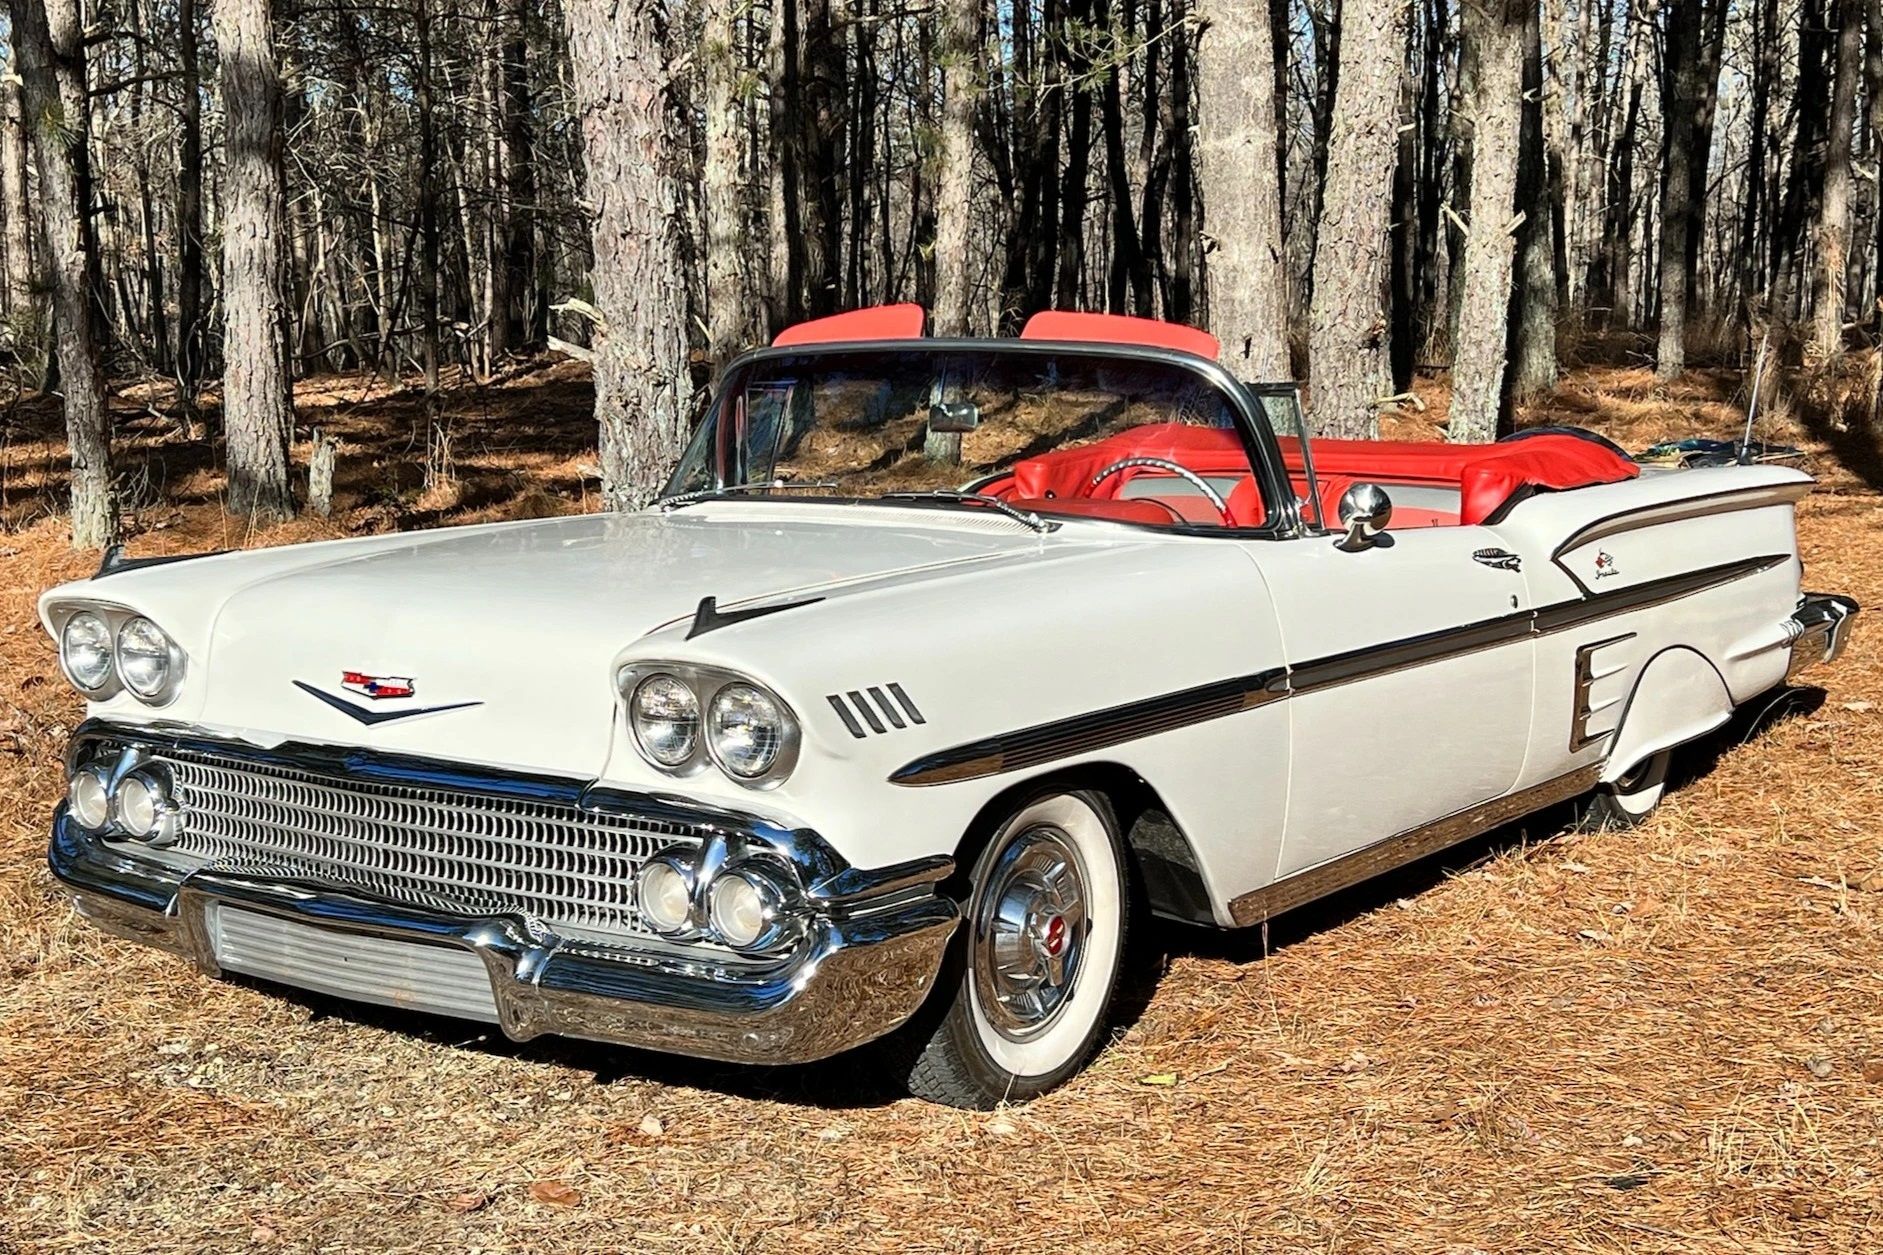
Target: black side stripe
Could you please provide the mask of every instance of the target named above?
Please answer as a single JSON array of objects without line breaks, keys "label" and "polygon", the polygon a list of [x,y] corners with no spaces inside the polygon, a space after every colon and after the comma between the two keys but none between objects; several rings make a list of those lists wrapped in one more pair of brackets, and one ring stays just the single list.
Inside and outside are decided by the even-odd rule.
[{"label": "black side stripe", "polygon": [[1789,554],[1755,556],[1591,597],[1450,628],[1154,697],[1005,733],[946,749],[911,762],[891,774],[889,782],[906,786],[937,785],[1019,770],[1233,714],[1273,701],[1561,631],[1676,600],[1771,568],[1791,559]]}]

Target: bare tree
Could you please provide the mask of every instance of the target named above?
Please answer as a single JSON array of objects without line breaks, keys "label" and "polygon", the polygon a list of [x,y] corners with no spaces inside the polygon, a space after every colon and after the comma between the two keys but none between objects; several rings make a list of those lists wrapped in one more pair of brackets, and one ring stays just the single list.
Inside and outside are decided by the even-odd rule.
[{"label": "bare tree", "polygon": [[974,115],[980,95],[979,0],[943,0],[939,47],[943,95],[936,175],[935,268],[936,272],[935,331],[943,336],[967,334],[970,273],[969,233],[972,178]]},{"label": "bare tree", "polygon": [[8,0],[27,124],[34,133],[40,182],[39,210],[56,333],[56,347],[71,462],[72,544],[82,550],[113,544],[118,535],[118,509],[111,463],[111,427],[98,333],[102,319],[93,280],[99,251],[89,211],[92,196],[85,34],[76,0]]},{"label": "bare tree", "polygon": [[215,0],[213,19],[225,113],[225,149],[222,197],[222,272],[225,315],[223,424],[227,440],[229,510],[265,521],[285,519],[294,513],[289,478],[289,447],[293,420],[288,367],[288,324],[281,88],[268,0]]},{"label": "bare tree", "polygon": [[1402,54],[1410,8],[1399,0],[1345,0],[1340,22],[1339,78],[1331,116],[1325,185],[1315,250],[1310,345],[1312,396],[1317,428],[1331,436],[1366,437],[1377,431],[1378,404],[1390,394],[1386,289],[1392,179],[1396,154]]},{"label": "bare tree", "polygon": [[1834,15],[1837,31],[1827,140],[1817,228],[1816,271],[1812,299],[1814,352],[1822,359],[1832,359],[1842,354],[1847,270],[1849,263],[1853,133],[1863,39],[1863,0],[1836,0]]},{"label": "bare tree", "polygon": [[17,57],[12,57],[0,78],[0,216],[4,216],[5,287],[4,292],[5,308],[14,335],[31,334],[36,318],[33,289],[32,222],[28,206],[27,171],[29,148],[19,80]]},{"label": "bare tree", "polygon": [[1463,37],[1474,46],[1477,70],[1476,110],[1471,122],[1471,179],[1470,210],[1461,281],[1463,289],[1454,348],[1453,387],[1449,439],[1477,443],[1495,438],[1503,398],[1514,250],[1513,234],[1522,110],[1525,16],[1524,0],[1462,0]]},{"label": "bare tree", "polygon": [[1665,153],[1661,196],[1660,267],[1660,317],[1656,369],[1657,378],[1672,379],[1684,372],[1689,291],[1691,287],[1689,244],[1695,213],[1692,190],[1692,171],[1695,160],[1705,163],[1706,154],[1695,154],[1695,117],[1701,95],[1701,0],[1669,0],[1666,12],[1666,42],[1662,112]]},{"label": "bare tree", "polygon": [[1208,249],[1205,254],[1210,328],[1224,345],[1233,367],[1256,379],[1291,378],[1280,185],[1270,174],[1277,168],[1274,66],[1268,0],[1206,0],[1198,14],[1202,25],[1197,68],[1197,152]]},{"label": "bare tree", "polygon": [[566,12],[593,215],[593,291],[602,322],[593,334],[603,496],[610,508],[623,509],[644,505],[656,492],[687,439],[685,298],[676,240],[679,195],[674,177],[662,8],[651,0],[569,0]]},{"label": "bare tree", "polygon": [[735,0],[706,0],[701,48],[705,134],[701,197],[705,234],[703,258],[708,357],[717,370],[754,337],[755,320],[746,267],[749,249],[742,175],[746,132],[739,95],[743,69],[735,42]]}]

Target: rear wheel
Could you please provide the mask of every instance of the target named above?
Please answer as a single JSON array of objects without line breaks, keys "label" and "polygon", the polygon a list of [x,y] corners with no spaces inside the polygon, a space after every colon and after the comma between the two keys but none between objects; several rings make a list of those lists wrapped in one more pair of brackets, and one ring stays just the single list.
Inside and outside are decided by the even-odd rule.
[{"label": "rear wheel", "polygon": [[979,1109],[1036,1096],[1066,1080],[1087,1061],[1103,1029],[1123,958],[1130,903],[1122,845],[1111,808],[1103,797],[1083,791],[1042,796],[1025,803],[1000,825],[977,860],[950,963],[936,994],[949,1000],[909,1071],[909,1089],[917,1096],[952,1106]]},{"label": "rear wheel", "polygon": [[1672,750],[1664,750],[1644,760],[1611,784],[1601,787],[1590,797],[1584,810],[1580,826],[1586,830],[1634,828],[1644,822],[1658,806],[1664,796],[1668,770],[1672,755]]}]

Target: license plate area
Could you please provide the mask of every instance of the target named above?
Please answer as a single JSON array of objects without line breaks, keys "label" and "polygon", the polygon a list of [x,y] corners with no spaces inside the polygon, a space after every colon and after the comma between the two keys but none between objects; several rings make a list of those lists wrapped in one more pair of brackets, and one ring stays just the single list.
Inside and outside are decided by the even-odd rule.
[{"label": "license plate area", "polygon": [[351,1000],[490,1023],[499,1020],[487,969],[481,958],[470,950],[318,927],[273,914],[213,902],[207,906],[205,924],[217,964],[221,969]]}]

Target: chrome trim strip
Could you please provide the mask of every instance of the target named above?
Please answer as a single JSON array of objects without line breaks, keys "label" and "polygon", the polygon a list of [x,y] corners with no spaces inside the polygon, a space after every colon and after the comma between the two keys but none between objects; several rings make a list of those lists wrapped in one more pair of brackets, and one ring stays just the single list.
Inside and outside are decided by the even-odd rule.
[{"label": "chrome trim strip", "polygon": [[1613,735],[1619,728],[1613,728],[1591,735],[1587,727],[1595,712],[1592,707],[1592,689],[1596,680],[1618,673],[1619,668],[1595,675],[1593,657],[1599,649],[1634,639],[1637,633],[1626,633],[1584,644],[1577,649],[1575,656],[1573,714],[1569,743],[1570,753],[1577,753]]},{"label": "chrome trim strip", "polygon": [[1587,792],[1599,782],[1600,764],[1594,764],[1523,790],[1488,801],[1282,879],[1233,899],[1229,907],[1230,917],[1238,928],[1257,924],[1325,896],[1423,858],[1526,815]]},{"label": "chrome trim strip", "polygon": [[1655,525],[1757,508],[1796,503],[1810,492],[1812,484],[1807,482],[1743,488],[1647,506],[1602,517],[1573,533],[1551,553],[1550,560],[1561,569],[1586,593],[1591,591],[1581,578],[1561,561],[1565,554],[1584,545],[1621,533]]},{"label": "chrome trim strip", "polygon": [[1561,631],[1673,601],[1774,567],[1792,558],[1785,553],[1745,559],[1597,595],[1354,650],[1046,723],[941,750],[910,762],[888,776],[892,784],[930,787],[1036,766],[1247,710],[1267,703]]}]

